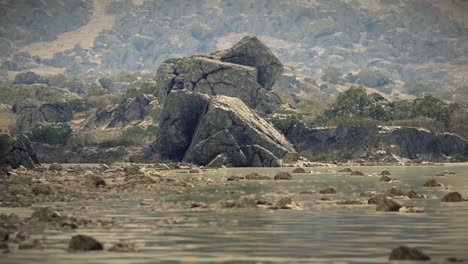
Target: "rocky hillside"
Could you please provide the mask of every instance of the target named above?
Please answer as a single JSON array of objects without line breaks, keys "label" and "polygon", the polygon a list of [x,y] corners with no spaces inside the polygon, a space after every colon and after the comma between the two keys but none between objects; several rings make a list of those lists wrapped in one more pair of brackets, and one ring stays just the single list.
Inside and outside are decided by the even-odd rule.
[{"label": "rocky hillside", "polygon": [[19,38],[12,32],[28,32],[28,41],[43,41],[46,35],[51,41],[57,34],[83,25],[92,9],[79,0],[63,5],[61,1],[38,1],[48,4],[49,7],[67,11],[70,19],[56,26],[62,16],[52,19],[45,19],[38,14],[44,13],[41,6],[33,8],[15,1],[4,1],[10,6],[22,6],[16,12],[31,13],[30,9],[39,10],[28,21],[35,21],[34,26],[45,30],[38,30],[25,26],[22,31],[14,30],[21,26],[19,19],[7,21],[1,25],[19,25],[11,28],[11,33],[3,34],[2,46],[9,58],[4,58],[2,68],[12,70],[46,67],[56,69],[64,68],[67,74],[84,77],[93,72],[116,72],[122,70],[154,70],[167,58],[184,56],[227,48],[231,46],[248,33],[255,35],[267,44],[283,63],[293,66],[295,72],[310,76],[320,76],[322,69],[330,65],[338,66],[345,72],[355,72],[368,68],[380,75],[396,80],[410,80],[439,81],[442,88],[456,88],[464,84],[467,61],[468,29],[465,15],[468,10],[468,2],[460,0],[448,1],[424,0],[407,1],[393,0],[328,1],[324,0],[307,1],[301,0],[288,1],[270,0],[255,1],[251,0],[229,1],[204,0],[150,1],[113,1],[106,7],[109,14],[117,16],[112,29],[104,29],[96,38],[92,47],[77,47],[56,53],[52,58],[34,58],[38,64],[23,65],[30,59],[26,54],[19,54],[8,48],[11,41],[15,42]]}]

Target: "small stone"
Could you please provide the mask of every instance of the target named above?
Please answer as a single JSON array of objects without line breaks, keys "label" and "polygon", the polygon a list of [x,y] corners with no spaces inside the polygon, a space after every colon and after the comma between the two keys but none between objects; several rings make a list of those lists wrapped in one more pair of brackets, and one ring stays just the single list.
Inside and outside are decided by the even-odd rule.
[{"label": "small stone", "polygon": [[25,241],[30,239],[31,237],[32,236],[28,233],[23,231],[19,232],[18,232],[15,237],[15,241]]},{"label": "small stone", "polygon": [[10,234],[7,230],[1,229],[0,230],[0,241],[7,241],[9,238],[9,234]]},{"label": "small stone", "polygon": [[61,165],[57,163],[54,163],[49,166],[49,170],[54,171],[62,171],[63,169],[62,165]]},{"label": "small stone", "polygon": [[41,250],[45,249],[47,248],[45,244],[41,243],[39,240],[33,239],[35,240],[28,240],[23,242],[19,244],[18,248],[22,250],[34,249]]},{"label": "small stone", "polygon": [[385,175],[388,176],[392,174],[386,169],[384,170],[379,174],[383,176]]},{"label": "small stone", "polygon": [[191,173],[200,173],[200,170],[195,168],[196,169],[192,169],[188,172]]},{"label": "small stone", "polygon": [[363,202],[359,199],[353,199],[351,200],[347,200],[339,201],[335,204],[340,205],[356,205],[363,204]]},{"label": "small stone", "polygon": [[86,185],[89,185],[95,187],[101,186],[105,186],[106,184],[104,180],[100,177],[92,174],[87,174],[86,176],[85,174],[84,181]]},{"label": "small stone", "polygon": [[107,170],[111,168],[109,166],[105,164],[101,164],[99,168],[99,171],[102,172],[103,172]]},{"label": "small stone", "polygon": [[300,194],[316,194],[317,192],[313,190],[308,190],[300,192]]},{"label": "small stone", "polygon": [[412,199],[419,198],[423,198],[423,196],[418,194],[413,190],[412,190],[408,192],[407,191],[406,196],[407,196]]},{"label": "small stone", "polygon": [[421,213],[425,212],[424,208],[422,207],[406,206],[404,206],[399,209],[399,212],[404,213]]},{"label": "small stone", "polygon": [[391,179],[390,177],[386,175],[382,175],[380,179],[378,180],[381,182],[388,182],[392,181],[392,177]]},{"label": "small stone", "polygon": [[303,168],[297,168],[293,170],[292,173],[306,173],[305,169]]},{"label": "small stone", "polygon": [[103,244],[98,241],[92,237],[84,235],[76,235],[71,238],[71,239],[69,243],[69,249],[72,250],[82,251],[99,250],[103,250]]},{"label": "small stone", "polygon": [[242,197],[237,201],[236,201],[233,207],[238,208],[253,208],[257,207],[257,204],[253,198],[249,197]]},{"label": "small stone", "polygon": [[437,180],[432,179],[424,183],[423,187],[441,187],[444,186],[436,181]]},{"label": "small stone", "polygon": [[444,172],[440,172],[434,175],[438,177],[445,176]]},{"label": "small stone", "polygon": [[53,190],[49,185],[43,184],[39,184],[35,186],[32,189],[33,194],[37,196],[38,195],[49,195],[53,194]]},{"label": "small stone", "polygon": [[364,174],[362,172],[358,171],[354,171],[350,174],[356,176],[363,176]]},{"label": "small stone", "polygon": [[430,257],[429,257],[419,250],[414,248],[412,248],[402,245],[397,248],[393,249],[389,257],[389,260],[411,260],[422,261],[426,261],[430,260]]},{"label": "small stone", "polygon": [[138,166],[134,165],[129,165],[131,166],[128,166],[124,168],[125,174],[125,176],[131,176],[136,175],[143,174],[143,173]]},{"label": "small stone", "polygon": [[246,181],[247,180],[270,180],[272,179],[268,176],[259,175],[258,173],[251,173],[245,176]]},{"label": "small stone", "polygon": [[8,250],[9,248],[7,243],[3,241],[0,241],[0,249],[3,250]]},{"label": "small stone", "polygon": [[289,197],[281,197],[275,204],[275,206],[280,209],[292,209],[288,205],[292,204],[292,199]]},{"label": "small stone", "polygon": [[240,176],[231,176],[227,178],[227,181],[237,181],[245,179],[244,177]]},{"label": "small stone", "polygon": [[318,192],[321,194],[336,194],[336,189],[334,187],[330,186],[326,187]]},{"label": "small stone", "polygon": [[274,176],[274,180],[292,180],[292,176],[289,173],[285,172],[281,172],[279,173]]},{"label": "small stone", "polygon": [[452,192],[447,194],[442,198],[442,202],[459,202],[464,201],[464,200],[460,193],[458,192]]},{"label": "small stone", "polygon": [[46,207],[42,208],[39,208],[35,209],[35,210],[31,217],[32,219],[36,219],[39,221],[44,222],[48,222],[53,220],[55,214],[54,213],[50,208]]},{"label": "small stone", "polygon": [[339,172],[352,172],[352,169],[348,167],[343,169],[338,171]]},{"label": "small stone", "polygon": [[379,195],[377,196],[372,198],[368,200],[368,204],[376,204],[376,211],[397,211],[402,207],[399,203],[395,201],[390,198],[388,198],[383,195]]},{"label": "small stone", "polygon": [[134,243],[131,243],[119,242],[112,245],[112,247],[107,251],[114,252],[121,252],[126,253],[133,252],[137,252],[139,251],[136,247]]},{"label": "small stone", "polygon": [[391,188],[386,190],[384,194],[391,197],[396,196],[403,196],[404,194],[399,187],[394,186],[392,187]]},{"label": "small stone", "polygon": [[159,170],[170,170],[170,167],[166,164],[159,164],[155,167]]}]

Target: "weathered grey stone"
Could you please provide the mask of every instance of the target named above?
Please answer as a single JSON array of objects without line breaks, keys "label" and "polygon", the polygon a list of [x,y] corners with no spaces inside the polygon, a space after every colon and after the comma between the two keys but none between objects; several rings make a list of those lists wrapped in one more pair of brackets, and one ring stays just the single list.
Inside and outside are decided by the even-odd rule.
[{"label": "weathered grey stone", "polygon": [[426,181],[423,186],[424,187],[440,187],[443,185],[439,183],[434,179],[432,179],[427,181]]},{"label": "weathered grey stone", "polygon": [[399,187],[394,187],[396,186],[392,187],[386,190],[384,194],[388,196],[392,196],[390,197],[396,196],[400,196],[404,195],[404,194]]},{"label": "weathered grey stone", "polygon": [[20,114],[16,122],[16,127],[19,131],[23,131],[27,130],[32,127],[36,124],[45,122],[52,123],[56,123],[67,122],[73,119],[73,111],[68,103],[55,103],[46,103],[39,107],[35,107],[30,105],[13,106],[14,111],[20,113]]},{"label": "weathered grey stone", "polygon": [[393,249],[389,257],[389,260],[404,260],[425,261],[429,261],[430,259],[431,258],[419,250],[414,248],[407,247],[407,246],[402,245],[397,248]]},{"label": "weathered grey stone", "polygon": [[145,159],[162,160],[169,159],[178,161],[182,160],[200,165],[210,164],[210,167],[231,166],[255,166],[262,167],[279,166],[279,159],[290,152],[294,152],[294,148],[276,129],[247,106],[239,98],[223,96],[212,96],[186,91],[173,91],[165,100],[159,134],[156,141],[142,153]]},{"label": "weathered grey stone", "polygon": [[382,175],[380,179],[379,180],[379,181],[384,182],[388,182],[392,181],[392,177],[391,179],[390,177],[386,175]]},{"label": "weathered grey stone", "polygon": [[289,173],[285,172],[281,172],[279,173],[274,176],[274,180],[292,180],[292,176]]},{"label": "weathered grey stone", "polygon": [[297,168],[293,170],[292,173],[306,173],[305,169],[303,168]]},{"label": "weathered grey stone", "polygon": [[245,176],[246,181],[247,180],[270,180],[272,179],[268,176],[260,175],[257,173],[250,173]]},{"label": "weathered grey stone", "polygon": [[276,80],[282,73],[284,67],[277,57],[271,52],[269,48],[262,43],[259,39],[254,36],[250,36],[248,35],[243,38],[235,45],[230,49],[221,53],[221,60],[224,61],[244,65],[251,66],[256,68],[258,72],[258,83],[267,89],[271,89],[271,88]]},{"label": "weathered grey stone", "polygon": [[388,198],[384,195],[379,195],[369,199],[368,204],[376,204],[376,211],[398,211],[402,206],[397,202],[390,198]]},{"label": "weathered grey stone", "polygon": [[464,200],[460,193],[458,192],[452,192],[447,194],[442,198],[442,202],[459,202],[464,201]]},{"label": "weathered grey stone", "polygon": [[103,250],[103,246],[101,242],[98,241],[92,237],[84,235],[77,235],[73,236],[69,243],[69,250],[84,251],[99,250]]},{"label": "weathered grey stone", "polygon": [[39,162],[38,158],[35,152],[32,148],[29,140],[25,135],[21,135],[14,137],[9,134],[5,133],[0,133],[0,167],[9,167],[14,169],[23,166],[29,169],[34,168]]},{"label": "weathered grey stone", "polygon": [[87,174],[86,176],[85,174],[84,180],[85,184],[91,186],[95,187],[102,186],[106,185],[105,181],[100,177],[92,174]]},{"label": "weathered grey stone", "polygon": [[334,194],[336,193],[336,189],[334,187],[330,186],[329,186],[327,187],[326,187],[319,191],[321,192],[318,193],[323,194]]},{"label": "weathered grey stone", "polygon": [[85,126],[86,129],[93,129],[97,127],[108,128],[112,128],[121,126],[125,126],[136,120],[143,121],[148,114],[152,106],[158,103],[158,102],[155,96],[147,94],[143,94],[136,97],[123,100],[120,104],[99,110],[96,114]]},{"label": "weathered grey stone", "polygon": [[281,103],[281,99],[275,94],[269,91],[275,81],[281,73],[283,69],[281,62],[274,56],[268,48],[255,37],[246,37],[231,49],[208,55],[204,54],[183,58],[166,60],[159,68],[155,78],[158,87],[157,96],[164,101],[167,95],[174,91],[183,89],[210,95],[223,95],[240,98],[245,104],[261,113],[270,113],[277,109]]}]

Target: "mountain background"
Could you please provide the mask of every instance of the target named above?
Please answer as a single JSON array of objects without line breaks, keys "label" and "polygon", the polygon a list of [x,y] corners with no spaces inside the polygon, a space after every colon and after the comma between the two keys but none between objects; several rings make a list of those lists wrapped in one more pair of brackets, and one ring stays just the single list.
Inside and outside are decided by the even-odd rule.
[{"label": "mountain background", "polygon": [[51,0],[1,0],[0,5],[0,57],[3,80],[12,79],[20,71],[35,71],[39,73],[64,73],[69,76],[84,78],[91,74],[116,74],[122,70],[155,72],[158,66],[167,58],[186,56],[230,47],[246,34],[256,35],[270,47],[291,72],[307,76],[320,77],[327,66],[336,66],[346,73],[368,69],[395,82],[394,89],[403,88],[403,82],[413,80],[432,82],[437,89],[452,91],[465,84],[468,65],[468,1],[458,0],[418,0],[410,1],[388,0],[348,0],[336,1],[314,0],[239,0],[173,0],[169,1]]}]

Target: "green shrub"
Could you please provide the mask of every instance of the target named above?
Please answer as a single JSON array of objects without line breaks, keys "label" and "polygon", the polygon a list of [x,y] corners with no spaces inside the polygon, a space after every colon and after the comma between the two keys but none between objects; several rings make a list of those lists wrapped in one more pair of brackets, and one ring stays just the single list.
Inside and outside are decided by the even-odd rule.
[{"label": "green shrub", "polygon": [[35,142],[39,142],[51,144],[63,144],[67,143],[72,136],[73,135],[73,131],[70,126],[66,123],[39,123],[34,126],[27,134],[31,141]]},{"label": "green shrub", "polygon": [[134,145],[142,145],[146,144],[154,137],[155,133],[151,130],[155,128],[152,126],[147,129],[144,128],[139,126],[133,126],[135,127],[131,127],[127,128],[121,132],[120,137],[120,144],[125,146]]},{"label": "green shrub", "polygon": [[336,84],[342,82],[343,80],[342,78],[343,72],[340,68],[333,66],[327,66],[323,71],[323,75],[321,76],[321,80]]},{"label": "green shrub", "polygon": [[266,120],[270,122],[281,132],[286,135],[292,128],[297,127],[303,127],[305,126],[301,115],[291,111],[281,110],[277,110],[276,112],[266,117]]}]

